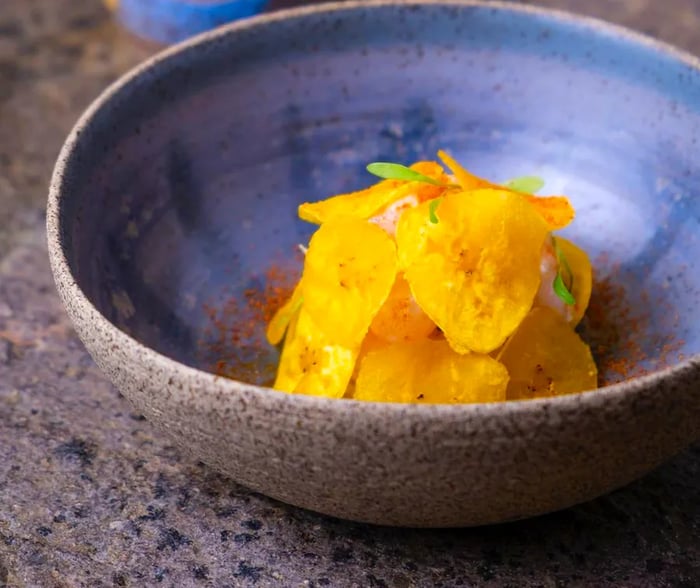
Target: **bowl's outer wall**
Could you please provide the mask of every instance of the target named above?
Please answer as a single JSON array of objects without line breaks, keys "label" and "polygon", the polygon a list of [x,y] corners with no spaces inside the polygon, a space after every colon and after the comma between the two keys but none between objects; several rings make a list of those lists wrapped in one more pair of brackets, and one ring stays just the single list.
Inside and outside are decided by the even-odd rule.
[{"label": "bowl's outer wall", "polygon": [[[619,276],[649,297],[649,347],[671,336],[688,355],[698,352],[698,223],[696,142],[700,134],[700,72],[666,52],[593,25],[533,11],[461,4],[345,6],[329,10],[306,10],[241,24],[159,59],[116,90],[81,124],[59,162],[49,205],[49,245],[58,287],[76,328],[100,366],[146,416],[179,439],[197,456],[250,487],[295,504],[347,518],[403,525],[466,525],[512,519],[567,506],[628,482],[699,436],[700,405],[696,363],[615,389],[551,401],[470,407],[400,407],[287,396],[220,379],[179,365],[207,368],[198,352],[209,321],[204,305],[257,284],[266,267],[306,240],[313,228],[295,220],[297,203],[367,184],[362,167],[370,160],[412,161],[445,146],[477,172],[497,179],[535,173],[548,179],[548,192],[571,194],[579,215],[567,233],[601,260],[598,271]],[[276,356],[273,350],[255,354],[255,361],[273,367]]]}]

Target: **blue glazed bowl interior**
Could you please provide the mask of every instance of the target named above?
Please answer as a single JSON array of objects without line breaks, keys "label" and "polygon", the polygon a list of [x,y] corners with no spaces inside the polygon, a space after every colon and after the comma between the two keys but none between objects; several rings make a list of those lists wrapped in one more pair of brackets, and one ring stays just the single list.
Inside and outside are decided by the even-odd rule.
[{"label": "blue glazed bowl interior", "polygon": [[296,244],[306,243],[314,227],[296,219],[298,203],[362,187],[374,180],[363,170],[368,161],[383,160],[409,163],[447,149],[473,171],[497,181],[532,173],[547,179],[545,192],[569,194],[577,210],[577,220],[563,233],[587,249],[595,263],[594,306],[600,316],[582,326],[601,362],[603,383],[634,375],[627,368],[654,370],[700,349],[698,294],[698,191],[700,184],[696,143],[700,134],[700,76],[696,68],[663,49],[596,24],[521,8],[448,4],[343,6],[327,11],[308,10],[242,23],[159,58],[108,94],[81,129],[66,168],[60,224],[68,262],[82,291],[108,319],[142,343],[185,364],[212,371],[220,361],[229,375],[262,385],[271,382],[278,351],[263,342],[264,323],[251,320],[250,305],[262,299],[271,266],[295,274],[301,263]]}]

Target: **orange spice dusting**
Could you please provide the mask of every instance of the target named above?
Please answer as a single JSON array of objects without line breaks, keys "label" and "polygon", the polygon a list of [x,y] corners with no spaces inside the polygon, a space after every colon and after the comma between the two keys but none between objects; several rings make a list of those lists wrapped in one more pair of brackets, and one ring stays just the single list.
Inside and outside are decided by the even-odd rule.
[{"label": "orange spice dusting", "polygon": [[[594,267],[610,267],[609,274],[601,279],[594,278],[591,300],[582,325],[583,336],[590,345],[598,366],[601,386],[644,375],[652,371],[666,367],[684,357],[679,353],[685,342],[675,338],[680,321],[677,311],[661,296],[650,296],[648,292],[637,292],[634,300],[624,279],[620,278],[619,268],[609,264],[607,256],[603,255],[596,260]],[[673,316],[672,333],[655,332],[651,319],[651,308],[660,308],[669,316]]]},{"label": "orange spice dusting", "polygon": [[274,378],[276,366],[271,360],[276,360],[264,337],[266,326],[274,314],[290,297],[298,277],[298,272],[291,263],[287,265],[272,264],[262,276],[251,276],[253,283],[260,282],[260,287],[247,287],[241,292],[226,291],[222,301],[203,303],[203,309],[208,323],[203,332],[203,336],[199,343],[200,361],[208,365],[210,370],[219,376],[232,378],[259,384],[269,384]]},{"label": "orange spice dusting", "polygon": [[640,364],[646,358],[639,341],[645,330],[646,317],[633,315],[625,295],[625,288],[611,277],[607,277],[594,283],[590,304],[584,320],[587,333],[601,376],[601,385],[639,375],[644,371]]}]

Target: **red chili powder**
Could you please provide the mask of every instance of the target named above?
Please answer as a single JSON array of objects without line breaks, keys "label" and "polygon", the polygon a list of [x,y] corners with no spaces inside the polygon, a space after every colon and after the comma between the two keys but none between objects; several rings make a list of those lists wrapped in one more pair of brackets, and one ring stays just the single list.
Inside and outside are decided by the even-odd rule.
[{"label": "red chili powder", "polygon": [[[682,359],[681,349],[685,343],[675,337],[680,323],[679,315],[669,302],[660,295],[650,296],[648,292],[634,292],[635,296],[631,296],[630,287],[620,276],[619,268],[609,263],[607,256],[603,255],[595,260],[594,267],[609,267],[607,276],[599,279],[594,278],[591,300],[582,324],[583,337],[590,345],[598,367],[600,384],[602,386],[639,376],[670,365]],[[651,319],[652,307],[659,313],[660,306],[664,315],[673,317],[672,333],[654,332]]]},{"label": "red chili powder", "polygon": [[200,353],[200,361],[209,365],[209,369],[217,375],[258,383],[268,383],[273,379],[276,366],[269,364],[269,346],[265,338],[265,329],[275,312],[290,298],[299,276],[298,269],[290,263],[286,265],[271,265],[262,276],[250,276],[263,285],[258,288],[250,287],[241,292],[226,291],[223,295],[223,301],[203,303],[203,309],[208,321],[198,346]]}]

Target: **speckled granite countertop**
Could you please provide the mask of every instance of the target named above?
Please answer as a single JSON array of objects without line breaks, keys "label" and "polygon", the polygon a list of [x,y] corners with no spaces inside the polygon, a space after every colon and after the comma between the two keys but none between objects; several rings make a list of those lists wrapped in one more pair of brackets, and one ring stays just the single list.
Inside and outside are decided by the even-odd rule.
[{"label": "speckled granite countertop", "polygon": [[[533,520],[493,528],[443,531],[393,530],[340,522],[291,508],[248,491],[187,458],[159,437],[99,373],[70,327],[53,288],[44,244],[44,205],[50,171],[64,137],[82,109],[108,83],[154,50],[116,29],[97,0],[0,0],[0,587],[197,586],[419,587],[426,586],[665,586],[700,587],[700,446],[695,446],[644,479],[616,493],[573,509]],[[700,54],[700,6],[696,0],[606,0],[546,0],[539,4],[583,11],[641,29]]]}]

